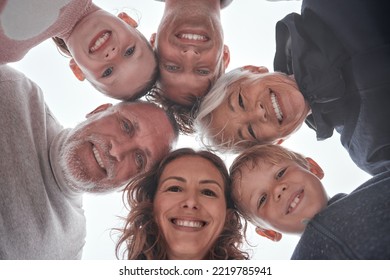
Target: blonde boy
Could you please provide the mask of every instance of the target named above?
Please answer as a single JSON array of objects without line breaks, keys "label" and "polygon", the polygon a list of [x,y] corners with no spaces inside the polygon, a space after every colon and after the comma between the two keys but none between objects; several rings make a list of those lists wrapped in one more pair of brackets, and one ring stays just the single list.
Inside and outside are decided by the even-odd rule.
[{"label": "blonde boy", "polygon": [[371,178],[348,194],[338,193],[329,199],[320,180],[325,175],[320,167],[311,159],[277,145],[263,145],[250,148],[237,157],[230,168],[230,172],[232,179],[233,198],[239,210],[244,217],[256,226],[256,233],[278,242],[282,237],[281,232],[300,234],[300,239],[290,259],[365,259],[390,259],[390,169]]},{"label": "blonde boy", "polygon": [[233,198],[242,216],[255,225],[257,233],[274,241],[279,241],[284,233],[301,234],[304,230],[307,222],[325,207],[329,199],[321,182],[324,174],[319,165],[313,160],[291,151],[278,145],[257,145],[246,150],[235,159],[230,169],[233,187]]}]

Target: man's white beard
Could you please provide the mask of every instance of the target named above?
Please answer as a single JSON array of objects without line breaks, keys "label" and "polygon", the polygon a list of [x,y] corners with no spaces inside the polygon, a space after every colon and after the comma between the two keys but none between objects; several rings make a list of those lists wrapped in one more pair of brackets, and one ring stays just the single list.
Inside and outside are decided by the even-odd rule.
[{"label": "man's white beard", "polygon": [[79,158],[75,152],[76,148],[79,144],[78,142],[72,142],[71,144],[65,145],[61,151],[60,156],[60,161],[59,163],[64,175],[66,182],[74,189],[81,192],[91,192],[95,187],[93,183],[88,180],[82,178],[86,177],[83,165]]},{"label": "man's white beard", "polygon": [[79,192],[91,192],[96,193],[109,192],[119,188],[116,186],[104,184],[102,181],[98,182],[94,182],[87,177],[89,177],[84,165],[80,158],[77,154],[77,147],[83,142],[80,140],[78,141],[73,141],[65,145],[61,151],[60,156],[60,166],[63,171],[64,177],[67,183],[73,189]]}]

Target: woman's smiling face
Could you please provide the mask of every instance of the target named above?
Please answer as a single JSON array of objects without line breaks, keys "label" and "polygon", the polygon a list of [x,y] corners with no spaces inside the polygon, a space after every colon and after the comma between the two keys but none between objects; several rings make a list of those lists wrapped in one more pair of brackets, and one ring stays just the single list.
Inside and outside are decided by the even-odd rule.
[{"label": "woman's smiling face", "polygon": [[273,73],[257,73],[258,77],[252,80],[244,78],[228,87],[227,98],[212,113],[211,123],[209,128],[215,135],[222,131],[221,136],[225,139],[233,139],[234,143],[246,140],[262,143],[274,143],[289,136],[301,126],[310,111],[309,107],[297,86],[296,81],[284,74],[275,72]]},{"label": "woman's smiling face", "polygon": [[167,254],[169,259],[202,259],[206,257],[208,252],[211,248],[221,233],[225,223],[227,208],[225,196],[225,188],[224,181],[218,168],[205,158],[198,156],[182,156],[167,164],[159,179],[158,188],[154,200],[154,212],[156,221],[163,235],[167,245]]}]

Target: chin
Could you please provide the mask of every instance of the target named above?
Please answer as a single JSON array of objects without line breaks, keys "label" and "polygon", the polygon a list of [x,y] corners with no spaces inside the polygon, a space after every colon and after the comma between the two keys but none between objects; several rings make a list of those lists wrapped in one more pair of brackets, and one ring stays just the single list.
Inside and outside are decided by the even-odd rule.
[{"label": "chin", "polygon": [[61,169],[63,173],[64,178],[69,187],[78,191],[86,192],[91,191],[97,187],[95,183],[94,183],[89,179],[83,163],[77,152],[77,145],[70,145],[63,150],[61,154],[59,164]]}]

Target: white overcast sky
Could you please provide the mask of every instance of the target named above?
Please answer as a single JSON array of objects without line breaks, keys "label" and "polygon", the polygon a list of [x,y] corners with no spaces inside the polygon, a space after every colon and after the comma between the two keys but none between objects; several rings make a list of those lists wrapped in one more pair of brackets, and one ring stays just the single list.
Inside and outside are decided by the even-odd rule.
[{"label": "white overcast sky", "polygon": [[[231,59],[228,70],[247,64],[263,65],[272,70],[275,45],[274,35],[275,29],[275,23],[289,13],[300,11],[301,1],[279,1],[271,2],[264,0],[234,0],[231,5],[220,12],[225,36],[225,44],[230,47]],[[46,102],[62,124],[66,127],[72,127],[84,119],[86,114],[102,103],[114,103],[118,101],[105,97],[86,82],[79,82],[74,77],[68,67],[68,60],[59,54],[51,41],[47,41],[30,51],[22,61],[12,64],[40,85],[45,95]],[[304,125],[299,131],[284,143],[285,146],[313,158],[321,165],[325,172],[324,184],[330,196],[340,192],[350,192],[370,177],[355,166],[340,143],[337,132],[332,138],[320,142],[316,141],[314,132]],[[121,221],[118,217],[126,214],[122,201],[121,193],[115,193],[104,195],[85,195],[84,206],[87,223],[87,237],[84,249],[83,259],[99,259],[106,260],[115,259],[114,251],[117,235],[111,235],[111,229],[122,225]],[[115,14],[124,10],[138,16],[140,20],[138,29],[148,38],[156,30],[164,8],[164,4],[153,0],[95,0],[96,4]],[[285,236],[279,243],[274,243],[265,239],[255,236],[253,227],[249,227],[248,237],[252,245],[249,249],[253,259],[289,259],[295,245],[298,240],[298,236]],[[187,147],[200,148],[201,146],[194,137],[181,137],[177,147]],[[223,156],[229,167],[233,156]]]}]

